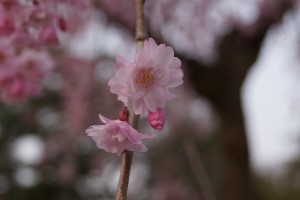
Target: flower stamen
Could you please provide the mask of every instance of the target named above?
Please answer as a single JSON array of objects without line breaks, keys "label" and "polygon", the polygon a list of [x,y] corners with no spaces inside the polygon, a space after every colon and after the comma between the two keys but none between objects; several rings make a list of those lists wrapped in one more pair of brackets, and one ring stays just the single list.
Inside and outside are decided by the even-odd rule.
[{"label": "flower stamen", "polygon": [[140,70],[138,75],[135,81],[136,83],[142,87],[148,88],[149,86],[153,85],[156,79],[151,67],[147,68],[145,68]]}]

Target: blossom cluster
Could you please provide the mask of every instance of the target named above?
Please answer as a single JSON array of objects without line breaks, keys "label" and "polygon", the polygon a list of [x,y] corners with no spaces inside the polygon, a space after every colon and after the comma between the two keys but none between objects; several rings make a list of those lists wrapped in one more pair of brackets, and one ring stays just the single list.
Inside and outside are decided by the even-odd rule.
[{"label": "blossom cluster", "polygon": [[0,46],[0,98],[4,101],[11,101],[16,102],[23,101],[29,98],[29,97],[36,96],[41,94],[41,89],[38,83],[45,77],[49,70],[53,68],[54,64],[52,60],[47,53],[41,51],[41,52],[31,49],[26,50],[21,52],[18,56],[15,56],[14,49],[11,49]]},{"label": "blossom cluster", "polygon": [[[170,92],[170,88],[177,87],[183,83],[183,72],[181,68],[181,61],[176,57],[174,57],[174,52],[172,48],[163,44],[157,45],[154,40],[151,38],[144,42],[143,48],[138,49],[136,53],[133,61],[128,61],[122,57],[117,57],[116,70],[115,75],[111,78],[108,84],[112,93],[117,95],[119,100],[123,102],[126,107],[131,107],[135,114],[143,114],[148,113],[148,120],[150,125],[157,130],[162,130],[165,120],[163,109],[168,101],[175,99],[177,96]],[[96,141],[98,147],[109,152],[120,154],[125,150],[143,152],[145,149],[140,142],[140,139],[148,138],[149,134],[140,134],[130,126],[126,121],[114,120],[109,121],[100,115],[101,120],[106,125],[95,125],[86,130],[86,133]],[[137,140],[132,140],[133,136]],[[140,144],[138,149],[136,144]]]},{"label": "blossom cluster", "polygon": [[59,35],[69,31],[73,27],[76,20],[69,20],[70,16],[65,13],[72,7],[77,6],[82,7],[88,5],[89,0],[66,0],[62,1],[52,0],[1,0],[0,5],[0,101],[23,101],[33,96],[41,95],[41,90],[40,83],[49,71],[55,65],[46,48],[47,47],[56,46],[60,44],[60,39]]},{"label": "blossom cluster", "polygon": [[30,97],[39,95],[41,93],[41,89],[38,83],[42,80],[51,68],[53,68],[53,62],[47,52],[42,49],[40,45],[49,44],[57,44],[58,41],[53,28],[51,26],[53,14],[51,13],[45,8],[40,7],[37,2],[24,2],[13,0],[3,0],[0,4],[0,101],[24,101]]}]

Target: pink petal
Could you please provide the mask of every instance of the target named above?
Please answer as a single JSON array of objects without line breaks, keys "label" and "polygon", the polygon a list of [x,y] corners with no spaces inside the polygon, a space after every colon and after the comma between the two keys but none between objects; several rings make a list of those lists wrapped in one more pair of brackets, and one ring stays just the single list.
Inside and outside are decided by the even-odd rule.
[{"label": "pink petal", "polygon": [[100,114],[99,113],[99,118],[102,122],[106,124],[111,123],[114,121],[107,118]]},{"label": "pink petal", "polygon": [[142,144],[131,144],[130,145],[129,144],[127,148],[129,151],[142,152],[146,152],[148,150],[146,146]]},{"label": "pink petal", "polygon": [[167,48],[166,46],[161,44],[158,48],[156,52],[157,52],[155,57],[153,58],[156,62],[157,63],[159,68],[167,68],[169,64],[172,60],[174,56],[174,52],[172,48],[168,46]]},{"label": "pink petal", "polygon": [[144,101],[149,111],[155,112],[157,108],[161,108],[165,106],[165,94],[164,96],[165,89],[164,89],[160,87],[153,87],[152,90],[147,93],[144,97]]},{"label": "pink petal", "polygon": [[138,99],[136,100],[132,100],[132,103],[135,114],[142,114],[142,113],[146,112],[147,109],[144,107],[144,104],[143,99]]},{"label": "pink petal", "polygon": [[176,87],[182,84],[183,82],[183,71],[179,68],[177,69],[175,69],[170,72],[170,80],[168,84],[167,83],[167,87],[172,88],[172,87]]},{"label": "pink petal", "polygon": [[181,61],[176,57],[174,57],[169,65],[170,68],[177,68],[181,67]]}]

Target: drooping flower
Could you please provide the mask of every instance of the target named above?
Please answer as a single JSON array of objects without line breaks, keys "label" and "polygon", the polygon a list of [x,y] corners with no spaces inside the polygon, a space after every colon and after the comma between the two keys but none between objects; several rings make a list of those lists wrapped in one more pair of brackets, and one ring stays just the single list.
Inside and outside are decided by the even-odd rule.
[{"label": "drooping flower", "polygon": [[154,134],[140,133],[129,125],[126,121],[114,120],[110,120],[101,115],[99,115],[100,120],[106,124],[102,125],[96,125],[89,127],[86,131],[87,135],[92,137],[92,138],[96,143],[99,148],[105,150],[106,152],[110,152],[118,155],[122,154],[124,150],[139,152],[144,152],[148,150],[146,146],[141,142],[142,139],[154,137]]},{"label": "drooping flower", "polygon": [[154,112],[158,109],[162,109],[165,105],[167,101],[172,100],[177,97],[171,93],[169,89],[180,85],[183,83],[183,72],[181,68],[181,61],[176,57],[174,57],[174,52],[172,48],[163,44],[157,45],[154,40],[151,38],[144,42],[144,47],[137,50],[134,62],[130,62],[121,57],[117,58],[116,71],[115,75],[111,79],[108,84],[111,92],[118,95],[118,99],[128,106],[129,102],[132,104],[135,114],[139,114],[147,112],[148,110]]},{"label": "drooping flower", "polygon": [[163,109],[158,109],[156,110],[158,111],[154,112],[149,111],[148,118],[149,123],[151,126],[153,128],[160,131],[161,130],[163,129],[165,122],[165,116],[163,111],[161,110]]}]

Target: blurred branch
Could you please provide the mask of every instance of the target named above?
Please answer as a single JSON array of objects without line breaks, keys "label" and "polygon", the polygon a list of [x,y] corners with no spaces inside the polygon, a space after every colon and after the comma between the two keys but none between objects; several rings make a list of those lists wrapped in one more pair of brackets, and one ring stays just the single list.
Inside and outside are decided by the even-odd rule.
[{"label": "blurred branch", "polygon": [[143,47],[144,40],[147,38],[147,34],[145,20],[143,8],[144,8],[144,1],[146,0],[135,0],[136,8],[136,38],[137,46],[139,47]]},{"label": "blurred branch", "polygon": [[183,144],[184,150],[184,151],[188,160],[192,172],[195,177],[197,183],[203,196],[204,200],[217,200],[216,196],[214,192],[208,177],[205,171],[205,168],[200,155],[198,152],[194,142],[189,138],[186,138]]},{"label": "blurred branch", "polygon": [[[131,167],[133,155],[133,152],[132,152],[125,150],[122,156],[122,163],[120,176],[116,194],[116,196],[115,200],[126,200],[127,198],[127,193],[129,181]],[[143,43],[147,36],[145,25],[144,12],[143,13],[144,4],[144,0],[135,0],[136,10],[136,39],[137,47],[143,47]],[[137,128],[139,116],[134,114],[134,112],[132,108],[130,111],[129,119],[129,123],[132,127],[136,129]]]}]

